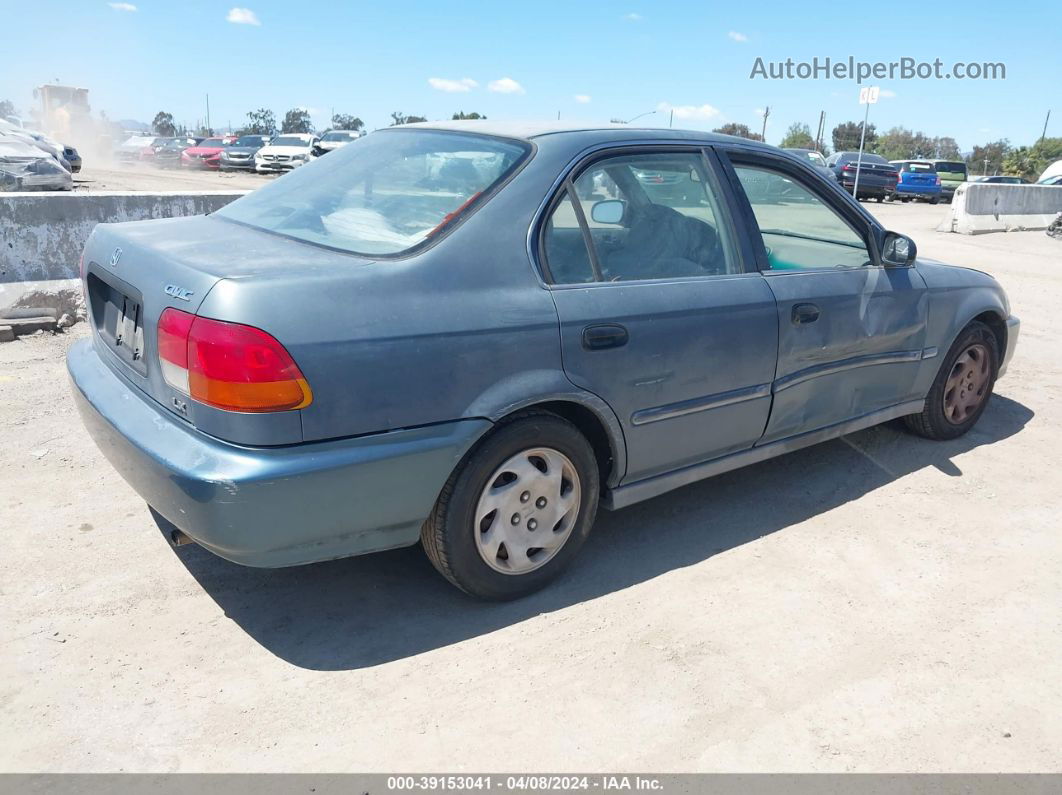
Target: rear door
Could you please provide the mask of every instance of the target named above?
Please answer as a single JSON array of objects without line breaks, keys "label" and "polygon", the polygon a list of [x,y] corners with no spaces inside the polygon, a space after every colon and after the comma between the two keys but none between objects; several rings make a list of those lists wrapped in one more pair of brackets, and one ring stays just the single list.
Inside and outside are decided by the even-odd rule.
[{"label": "rear door", "polygon": [[812,175],[783,157],[733,148],[727,152],[732,177],[746,201],[746,210],[765,280],[777,301],[779,345],[777,372],[772,385],[774,400],[770,418],[761,444],[828,426],[914,399],[914,386],[925,344],[928,297],[924,281],[915,268],[882,268],[872,225],[848,201]]},{"label": "rear door", "polygon": [[560,317],[564,369],[570,380],[604,399],[618,415],[626,438],[628,467],[624,482],[634,481],[752,446],[763,432],[770,409],[770,387],[777,359],[777,322],[774,296],[756,269],[748,239],[737,232],[711,156],[695,148],[636,147],[599,153],[578,166],[550,207],[540,235],[540,257]]}]

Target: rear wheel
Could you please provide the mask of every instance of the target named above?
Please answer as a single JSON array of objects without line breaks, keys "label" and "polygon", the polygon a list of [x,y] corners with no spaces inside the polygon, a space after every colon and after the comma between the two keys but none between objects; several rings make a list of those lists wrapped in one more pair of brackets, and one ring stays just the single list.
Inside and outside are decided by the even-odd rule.
[{"label": "rear wheel", "polygon": [[592,447],[574,425],[556,415],[536,412],[517,417],[498,427],[451,475],[421,533],[422,545],[433,564],[450,582],[473,596],[497,600],[513,599],[539,589],[559,574],[574,557],[590,532],[596,514],[599,492],[599,470]]},{"label": "rear wheel", "polygon": [[995,336],[985,324],[975,321],[966,327],[955,342],[944,359],[928,395],[922,412],[904,417],[908,428],[917,434],[935,440],[953,439],[964,434],[975,425],[987,405],[993,389],[999,363],[999,349]]}]

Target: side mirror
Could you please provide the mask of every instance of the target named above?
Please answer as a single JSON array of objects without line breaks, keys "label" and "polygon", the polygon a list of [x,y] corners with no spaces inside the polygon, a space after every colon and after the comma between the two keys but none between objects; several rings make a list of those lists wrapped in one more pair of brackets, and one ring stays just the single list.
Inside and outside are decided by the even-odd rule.
[{"label": "side mirror", "polygon": [[591,210],[591,219],[596,223],[616,225],[622,222],[625,215],[626,203],[621,200],[603,200],[593,203]]},{"label": "side mirror", "polygon": [[882,262],[885,267],[908,267],[914,263],[917,253],[916,245],[912,239],[904,235],[893,232],[887,232],[882,250]]}]

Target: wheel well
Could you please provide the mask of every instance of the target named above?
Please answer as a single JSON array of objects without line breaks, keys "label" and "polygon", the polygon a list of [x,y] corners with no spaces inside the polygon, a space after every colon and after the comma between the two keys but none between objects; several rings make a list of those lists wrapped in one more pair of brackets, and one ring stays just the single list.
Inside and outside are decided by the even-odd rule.
[{"label": "wheel well", "polygon": [[548,401],[523,408],[517,414],[531,410],[546,411],[557,415],[571,422],[586,438],[593,450],[598,463],[602,486],[607,483],[615,465],[616,460],[609,435],[601,419],[590,409],[571,401]]},{"label": "wheel well", "polygon": [[1000,358],[1006,352],[1007,332],[1005,320],[996,312],[990,310],[982,313],[972,320],[986,324],[996,337]]}]

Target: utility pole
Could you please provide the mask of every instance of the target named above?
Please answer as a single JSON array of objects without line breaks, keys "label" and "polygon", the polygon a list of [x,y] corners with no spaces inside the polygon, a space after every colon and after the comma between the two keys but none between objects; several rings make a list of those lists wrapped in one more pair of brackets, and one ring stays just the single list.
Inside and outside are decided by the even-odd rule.
[{"label": "utility pole", "polygon": [[824,133],[825,121],[825,112],[823,109],[820,113],[820,117],[815,142],[816,140],[816,147],[817,151],[822,152],[822,138]]},{"label": "utility pole", "polygon": [[1046,136],[1046,133],[1051,112],[1049,108],[1046,116],[1043,131],[1040,140],[1041,144],[1043,142]]},{"label": "utility pole", "polygon": [[770,109],[768,105],[764,110],[763,115],[763,122],[762,127],[761,138],[765,143],[765,136],[767,120],[770,114]]},{"label": "utility pole", "polygon": [[877,102],[879,95],[879,87],[865,87],[860,90],[859,102],[866,105],[864,122],[862,127],[859,151],[857,158],[856,175],[853,187],[853,197],[858,203],[858,187],[861,168],[861,164],[865,143],[865,139],[868,122],[870,105]]},{"label": "utility pole", "polygon": [[212,134],[210,119],[209,94],[206,94],[206,130],[208,135]]},{"label": "utility pole", "polygon": [[983,176],[988,176],[987,170],[989,161],[989,158],[985,157],[983,161]]},{"label": "utility pole", "polygon": [[669,122],[669,128],[673,128],[674,110],[675,109],[671,109],[670,113]]}]

